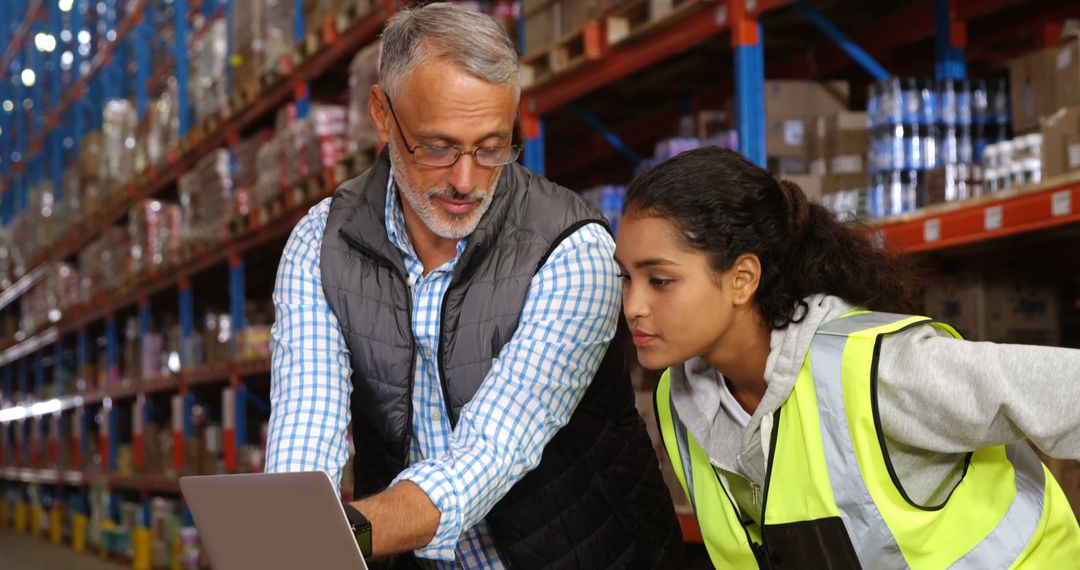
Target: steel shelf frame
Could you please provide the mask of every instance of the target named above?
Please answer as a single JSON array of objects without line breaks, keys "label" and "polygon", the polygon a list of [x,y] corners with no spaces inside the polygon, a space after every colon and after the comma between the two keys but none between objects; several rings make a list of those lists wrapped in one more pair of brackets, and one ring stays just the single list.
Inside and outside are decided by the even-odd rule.
[{"label": "steel shelf frame", "polygon": [[[159,274],[148,276],[136,291],[119,297],[96,299],[97,303],[68,313],[73,315],[0,352],[3,399],[20,403],[0,412],[22,408],[24,417],[0,422],[0,452],[9,458],[14,447],[20,473],[0,469],[0,479],[61,484],[78,478],[46,470],[26,471],[27,466],[39,467],[44,447],[43,426],[70,416],[73,464],[80,469],[86,464],[91,418],[86,408],[100,406],[106,417],[97,434],[108,471],[114,471],[120,425],[132,421],[135,455],[141,455],[137,426],[146,421],[150,394],[174,393],[174,465],[182,469],[184,462],[184,440],[192,435],[191,411],[196,402],[192,388],[203,385],[222,386],[223,414],[230,436],[225,443],[225,461],[230,471],[237,470],[237,449],[246,443],[248,404],[268,413],[269,405],[248,391],[246,379],[269,373],[269,358],[237,358],[234,344],[232,361],[220,364],[191,366],[190,354],[184,354],[182,371],[131,385],[119,384],[119,342],[115,314],[134,306],[142,332],[151,328],[149,298],[173,286],[179,294],[179,318],[183,339],[190,341],[194,333],[194,295],[191,278],[217,265],[228,265],[230,311],[237,335],[245,331],[245,253],[267,242],[285,237],[315,200],[291,207],[280,217],[232,239],[227,246]],[[183,152],[172,155],[164,167],[138,188],[128,187],[128,198],[152,197],[175,184],[181,174],[208,152],[237,139],[237,134],[268,116],[287,101],[307,98],[307,84],[349,57],[362,46],[373,41],[394,8],[391,1],[381,1],[378,8],[359,20],[306,60],[305,64],[265,89],[251,106],[228,118],[212,131],[204,132],[200,125],[187,124]],[[56,398],[60,411],[45,417],[38,413],[33,399],[28,397],[31,364],[36,389],[44,383],[44,354],[62,355],[64,339],[74,336],[73,352],[77,372],[82,369],[89,359],[87,326],[104,322],[106,345],[106,381],[98,388]],[[141,11],[124,21],[130,29],[102,49],[118,50],[112,62],[106,60],[97,77],[85,82],[85,96],[99,103],[110,95],[108,82],[100,80],[111,70],[120,69],[119,41],[125,38],[134,45],[135,82],[134,95],[141,118],[145,111],[147,62],[140,56],[148,27]],[[126,208],[116,207],[87,228],[73,230],[65,245],[36,261],[35,268],[10,289],[0,293],[0,310],[6,307],[43,279],[44,262],[68,259],[100,232],[124,217]],[[145,478],[124,478],[113,475],[98,475],[80,480],[167,492],[177,491],[175,478],[148,482]],[[186,69],[186,50],[175,49],[176,70]],[[64,103],[63,116],[78,115],[81,106]],[[133,399],[131,416],[118,403]],[[184,0],[175,0],[179,15],[187,12]],[[51,356],[60,364],[63,356]]]}]

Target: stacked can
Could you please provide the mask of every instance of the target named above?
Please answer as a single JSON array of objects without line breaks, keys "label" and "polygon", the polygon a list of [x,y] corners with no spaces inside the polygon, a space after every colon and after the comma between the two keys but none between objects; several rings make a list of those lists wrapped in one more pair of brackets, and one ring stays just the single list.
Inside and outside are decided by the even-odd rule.
[{"label": "stacked can", "polygon": [[891,78],[870,86],[868,101],[868,118],[871,135],[870,153],[871,183],[869,206],[871,217],[884,217],[896,215],[927,205],[926,171],[942,168],[951,173],[945,200],[959,200],[981,194],[976,169],[986,145],[1006,139],[1009,124],[1007,86],[1004,80],[995,82],[992,89],[982,80],[972,82],[952,80],[936,81],[914,78]]}]

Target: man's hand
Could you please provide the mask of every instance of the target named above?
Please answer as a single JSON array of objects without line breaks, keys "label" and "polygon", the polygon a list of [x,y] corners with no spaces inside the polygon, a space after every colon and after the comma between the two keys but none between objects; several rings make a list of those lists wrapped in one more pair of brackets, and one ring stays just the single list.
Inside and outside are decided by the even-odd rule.
[{"label": "man's hand", "polygon": [[351,503],[358,510],[372,523],[372,557],[379,557],[412,551],[426,546],[433,538],[440,522],[441,514],[425,493],[411,481],[402,481],[385,491]]}]

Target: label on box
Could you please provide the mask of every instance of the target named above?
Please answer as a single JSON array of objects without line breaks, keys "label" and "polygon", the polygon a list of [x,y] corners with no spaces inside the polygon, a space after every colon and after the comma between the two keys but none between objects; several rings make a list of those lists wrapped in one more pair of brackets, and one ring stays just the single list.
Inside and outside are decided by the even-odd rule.
[{"label": "label on box", "polygon": [[805,129],[804,124],[802,120],[787,120],[783,122],[783,139],[785,144],[791,146],[803,146]]},{"label": "label on box", "polygon": [[984,229],[990,231],[1000,229],[1003,225],[1003,211],[1001,206],[995,206],[993,207],[989,207],[984,210]]},{"label": "label on box", "polygon": [[1052,199],[1052,215],[1055,217],[1065,216],[1071,214],[1071,190],[1063,190],[1053,194]]},{"label": "label on box", "polygon": [[1071,169],[1080,168],[1080,144],[1071,144],[1068,148],[1068,167]]},{"label": "label on box", "polygon": [[860,155],[845,155],[834,157],[832,161],[832,174],[857,174],[863,172],[863,157]]},{"label": "label on box", "polygon": [[1057,56],[1057,63],[1059,70],[1064,69],[1069,66],[1071,62],[1071,58],[1072,46],[1067,46],[1059,49]]},{"label": "label on box", "polygon": [[923,233],[925,242],[935,242],[939,240],[941,235],[941,226],[940,219],[932,219],[924,222]]}]

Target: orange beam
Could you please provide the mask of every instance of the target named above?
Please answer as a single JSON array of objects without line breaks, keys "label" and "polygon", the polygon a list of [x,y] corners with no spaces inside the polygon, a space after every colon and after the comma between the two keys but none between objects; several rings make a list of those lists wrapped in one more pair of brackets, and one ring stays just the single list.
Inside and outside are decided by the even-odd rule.
[{"label": "orange beam", "polygon": [[884,221],[877,224],[877,232],[883,239],[886,248],[895,252],[914,253],[938,250],[1058,227],[1080,222],[1080,180],[1048,187],[1035,191],[1009,195],[998,199],[982,199],[967,205],[946,206],[919,213],[912,218],[893,221]]}]

